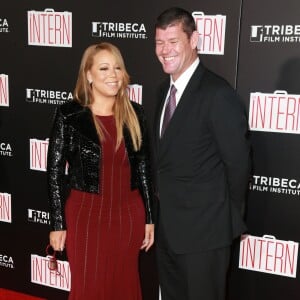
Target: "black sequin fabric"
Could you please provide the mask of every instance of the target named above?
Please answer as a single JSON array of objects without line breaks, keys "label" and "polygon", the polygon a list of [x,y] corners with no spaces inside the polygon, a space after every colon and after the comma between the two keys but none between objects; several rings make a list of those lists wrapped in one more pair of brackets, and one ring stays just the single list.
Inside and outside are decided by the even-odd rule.
[{"label": "black sequin fabric", "polygon": [[[64,212],[65,202],[70,188],[92,193],[98,193],[102,189],[99,185],[101,162],[101,146],[93,120],[92,113],[89,108],[83,107],[75,101],[72,101],[57,107],[55,112],[53,124],[49,140],[48,156],[47,161],[47,177],[51,224],[52,230],[66,230]],[[150,148],[145,116],[141,105],[131,102],[139,121],[142,133],[142,145],[139,151],[134,150],[131,138],[129,132],[125,126],[123,132],[126,149],[130,163],[131,169],[131,189],[139,189],[144,202],[146,213],[146,223],[151,224],[154,222],[152,208],[153,194],[150,165]]]}]

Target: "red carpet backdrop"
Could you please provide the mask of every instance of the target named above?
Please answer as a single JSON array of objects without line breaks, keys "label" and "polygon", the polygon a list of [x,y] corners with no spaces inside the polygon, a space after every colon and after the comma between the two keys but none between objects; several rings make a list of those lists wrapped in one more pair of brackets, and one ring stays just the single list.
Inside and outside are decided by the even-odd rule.
[{"label": "red carpet backdrop", "polygon": [[[168,6],[182,6],[183,1],[141,1],[135,0],[111,2],[106,0],[66,1],[9,0],[1,2],[0,17],[0,254],[0,287],[30,297],[65,300],[71,287],[71,274],[66,253],[59,257],[60,277],[49,270],[45,249],[48,242],[49,222],[46,181],[48,137],[55,107],[72,99],[72,94],[83,50],[90,44],[108,40],[121,48],[131,80],[128,90],[131,99],[144,105],[151,126],[153,115],[156,88],[164,75],[154,53],[154,24],[157,15]],[[197,24],[200,40],[198,47],[201,61],[208,67],[228,80],[239,93],[247,111],[252,144],[254,165],[250,181],[246,218],[249,230],[242,239],[235,242],[229,275],[228,300],[299,299],[300,293],[298,258],[298,247],[300,239],[300,174],[299,170],[300,128],[300,0],[253,0],[249,1],[237,0],[186,0],[183,7],[192,12]],[[158,300],[159,296],[154,251],[141,255],[140,268],[144,300]],[[6,293],[1,293],[0,299],[9,299]]]}]

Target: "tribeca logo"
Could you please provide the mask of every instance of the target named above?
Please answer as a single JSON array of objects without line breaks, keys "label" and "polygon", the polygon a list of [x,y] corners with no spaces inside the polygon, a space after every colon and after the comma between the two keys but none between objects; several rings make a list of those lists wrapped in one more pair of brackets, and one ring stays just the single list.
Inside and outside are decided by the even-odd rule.
[{"label": "tribeca logo", "polygon": [[147,39],[146,30],[145,26],[142,22],[141,24],[137,23],[118,23],[110,22],[104,21],[106,22],[92,22],[92,36],[95,37],[118,38],[122,38],[127,39],[125,38],[134,39]]},{"label": "tribeca logo", "polygon": [[299,196],[300,194],[300,180],[296,179],[282,178],[274,177],[270,177],[257,175],[253,175],[251,180],[249,184],[249,189],[253,191],[260,192],[268,192],[282,194],[297,196]]},{"label": "tribeca logo", "polygon": [[42,104],[52,104],[56,105],[58,104],[62,104],[73,99],[73,96],[71,92],[61,91],[50,90],[38,89],[27,88],[26,91],[26,101],[28,102]]},{"label": "tribeca logo", "polygon": [[31,257],[31,282],[37,284],[59,289],[61,290],[70,291],[71,287],[71,275],[69,263],[66,261],[57,260],[58,270],[50,270],[48,266],[49,262],[49,256],[45,257],[32,254]]},{"label": "tribeca logo", "polygon": [[206,15],[202,12],[196,12],[198,11],[192,13],[196,23],[196,27],[199,34],[198,53],[204,54],[219,55],[224,55],[225,42],[226,22],[226,15]]},{"label": "tribeca logo", "polygon": [[50,221],[49,212],[41,211],[32,209],[28,209],[28,221],[30,222],[44,224],[50,225]]},{"label": "tribeca logo", "polygon": [[31,170],[42,171],[46,171],[47,167],[47,158],[48,146],[49,142],[48,139],[44,140],[32,139],[30,139],[30,168]]},{"label": "tribeca logo", "polygon": [[9,26],[8,22],[6,18],[0,18],[0,33],[8,33],[9,31]]},{"label": "tribeca logo", "polygon": [[128,85],[127,89],[128,95],[130,100],[140,104],[142,104],[142,85],[134,84],[130,85]]},{"label": "tribeca logo", "polygon": [[45,9],[45,11],[27,11],[28,27],[28,44],[36,46],[66,47],[72,47],[72,13],[68,12],[56,12],[52,9]]},{"label": "tribeca logo", "polygon": [[12,257],[8,255],[4,255],[0,253],[0,266],[3,267],[9,268],[13,269],[14,267],[14,262]]},{"label": "tribeca logo", "polygon": [[300,25],[252,25],[251,28],[250,42],[259,42],[276,43],[280,42],[285,43],[289,43],[300,42]]},{"label": "tribeca logo", "polygon": [[8,75],[2,74],[0,74],[0,106],[8,107],[9,105],[9,96],[8,79]]},{"label": "tribeca logo", "polygon": [[11,201],[11,194],[5,193],[0,193],[0,222],[2,222],[11,223],[12,221]]},{"label": "tribeca logo", "polygon": [[300,95],[289,94],[285,91],[275,91],[273,94],[256,92],[250,94],[249,117],[249,122],[250,130],[257,131],[300,134]]},{"label": "tribeca logo", "polygon": [[11,157],[13,156],[12,152],[12,148],[10,144],[8,143],[0,142],[0,156],[7,156]]}]

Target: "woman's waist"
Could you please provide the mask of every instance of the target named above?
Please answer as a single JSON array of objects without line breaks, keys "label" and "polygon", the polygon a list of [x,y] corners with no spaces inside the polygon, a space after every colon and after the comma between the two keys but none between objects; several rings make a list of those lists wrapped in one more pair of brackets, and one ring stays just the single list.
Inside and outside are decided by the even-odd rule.
[{"label": "woman's waist", "polygon": [[115,191],[100,191],[100,193],[91,193],[75,189],[71,189],[68,199],[75,203],[75,202],[83,206],[90,206],[91,204],[94,206],[101,206],[102,209],[117,209],[125,207],[125,209],[129,205],[135,205],[137,201],[141,201],[141,196],[139,190],[137,189],[132,190],[130,189]]}]

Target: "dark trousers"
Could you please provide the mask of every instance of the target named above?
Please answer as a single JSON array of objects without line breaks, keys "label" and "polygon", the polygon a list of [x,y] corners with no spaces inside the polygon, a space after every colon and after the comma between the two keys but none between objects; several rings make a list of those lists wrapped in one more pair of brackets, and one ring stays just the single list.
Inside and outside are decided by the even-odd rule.
[{"label": "dark trousers", "polygon": [[170,250],[165,239],[160,237],[159,242],[156,248],[158,269],[162,300],[224,300],[226,296],[226,285],[227,273],[230,257],[230,247],[220,248],[202,252],[182,254],[177,254]]}]

